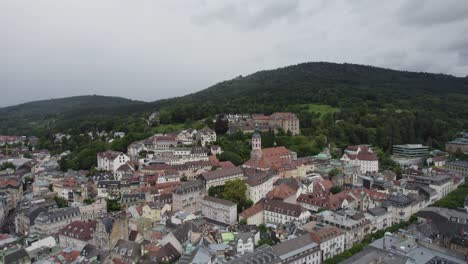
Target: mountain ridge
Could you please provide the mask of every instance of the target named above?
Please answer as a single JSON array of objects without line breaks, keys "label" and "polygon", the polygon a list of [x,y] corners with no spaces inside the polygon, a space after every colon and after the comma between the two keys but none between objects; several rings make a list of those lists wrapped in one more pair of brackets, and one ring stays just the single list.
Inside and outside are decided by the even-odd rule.
[{"label": "mountain ridge", "polygon": [[[346,63],[308,62],[274,69],[258,71],[254,73],[219,82],[203,90],[182,96],[145,102],[123,98],[92,95],[35,101],[18,105],[0,108],[0,133],[20,133],[23,129],[28,130],[28,125],[35,126],[39,123],[49,123],[51,128],[67,119],[79,122],[91,120],[98,123],[107,118],[114,118],[131,115],[147,115],[155,111],[165,111],[171,113],[167,122],[178,123],[206,118],[218,113],[239,112],[262,112],[267,114],[276,111],[297,110],[294,106],[313,103],[326,104],[339,108],[348,109],[364,106],[374,111],[392,106],[401,109],[417,109],[421,111],[437,111],[438,115],[445,118],[451,115],[465,117],[468,113],[463,107],[464,103],[468,103],[468,78],[458,77],[446,74],[403,71],[372,66]],[[19,128],[16,121],[25,123]],[[446,104],[447,100],[454,104]],[[429,108],[427,104],[434,104]]]}]

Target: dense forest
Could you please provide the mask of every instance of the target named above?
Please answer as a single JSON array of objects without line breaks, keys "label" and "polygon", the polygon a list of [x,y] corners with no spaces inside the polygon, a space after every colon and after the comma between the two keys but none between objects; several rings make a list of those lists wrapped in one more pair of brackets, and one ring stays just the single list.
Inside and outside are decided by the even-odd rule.
[{"label": "dense forest", "polygon": [[[262,113],[269,114],[276,111],[293,111],[301,118],[301,136],[293,137],[283,134],[272,136],[266,141],[268,145],[275,143],[288,146],[302,155],[314,154],[327,144],[343,147],[349,144],[372,144],[388,154],[393,144],[408,143],[423,143],[435,148],[440,148],[460,130],[468,130],[468,79],[439,74],[407,72],[352,64],[318,63],[300,64],[274,70],[264,71],[222,82],[199,92],[180,97],[147,103],[112,97],[86,96],[36,102],[0,109],[0,134],[34,134],[50,140],[51,133],[58,132],[74,134],[101,130],[134,133],[133,138],[139,138],[144,135],[169,127],[180,128],[195,122],[214,126],[210,121],[218,113]],[[248,149],[247,139],[239,134],[221,139],[221,143],[227,150],[246,158]],[[155,111],[159,112],[160,125],[146,123],[147,117]]]}]

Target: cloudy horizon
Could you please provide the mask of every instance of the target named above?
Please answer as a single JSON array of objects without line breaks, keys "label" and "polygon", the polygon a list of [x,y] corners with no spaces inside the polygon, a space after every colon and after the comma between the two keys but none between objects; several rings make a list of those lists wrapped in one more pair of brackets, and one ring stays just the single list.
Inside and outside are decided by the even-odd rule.
[{"label": "cloudy horizon", "polygon": [[267,0],[254,2],[245,0],[196,0],[192,1],[174,0],[170,1],[142,0],[138,1],[118,0],[93,1],[89,0],[0,0],[0,31],[2,39],[0,47],[0,107],[44,99],[96,94],[148,101],[184,95],[204,89],[221,81],[262,70],[273,69],[299,63],[314,61],[363,64],[400,70],[449,74],[461,77],[468,76],[468,5],[465,0],[405,0],[381,2],[368,0],[348,1]]}]

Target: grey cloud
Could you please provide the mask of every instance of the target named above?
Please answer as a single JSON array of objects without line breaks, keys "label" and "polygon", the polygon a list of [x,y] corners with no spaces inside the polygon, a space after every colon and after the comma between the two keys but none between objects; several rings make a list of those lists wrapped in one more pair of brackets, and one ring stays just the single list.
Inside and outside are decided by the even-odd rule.
[{"label": "grey cloud", "polygon": [[468,25],[466,0],[426,0],[404,0],[386,1],[364,0],[349,1],[339,0],[269,0],[259,1],[237,0],[138,0],[86,0],[74,1],[52,0],[0,0],[0,107],[33,100],[83,94],[104,94],[148,101],[182,95],[203,89],[220,81],[263,70],[309,61],[350,62],[406,70],[441,72],[462,76],[468,74]]},{"label": "grey cloud", "polygon": [[468,3],[464,0],[445,0],[441,1],[437,0],[414,0],[412,1],[408,1],[399,9],[399,18],[403,24],[417,25],[426,27],[429,26],[454,22],[468,19]]},{"label": "grey cloud", "polygon": [[215,22],[222,22],[248,29],[253,29],[268,25],[274,22],[285,18],[292,19],[298,14],[299,0],[290,0],[286,1],[280,0],[270,0],[258,2],[252,1],[238,1],[227,1],[219,6],[211,7],[209,3],[205,2],[202,6],[199,14],[193,16],[193,20],[197,23],[204,24]]}]

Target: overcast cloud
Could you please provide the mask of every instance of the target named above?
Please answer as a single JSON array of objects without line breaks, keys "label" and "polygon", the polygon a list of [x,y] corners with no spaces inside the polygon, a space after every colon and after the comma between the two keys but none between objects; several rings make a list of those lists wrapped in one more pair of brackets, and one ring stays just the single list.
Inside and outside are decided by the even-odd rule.
[{"label": "overcast cloud", "polygon": [[203,89],[220,81],[262,70],[310,61],[350,62],[415,71],[441,72],[461,76],[468,75],[468,2],[464,0],[428,0],[386,1],[364,0],[349,1],[327,0],[320,1],[304,0],[164,0],[0,0],[0,107],[28,101],[87,94],[113,95],[148,101],[182,95]]}]

